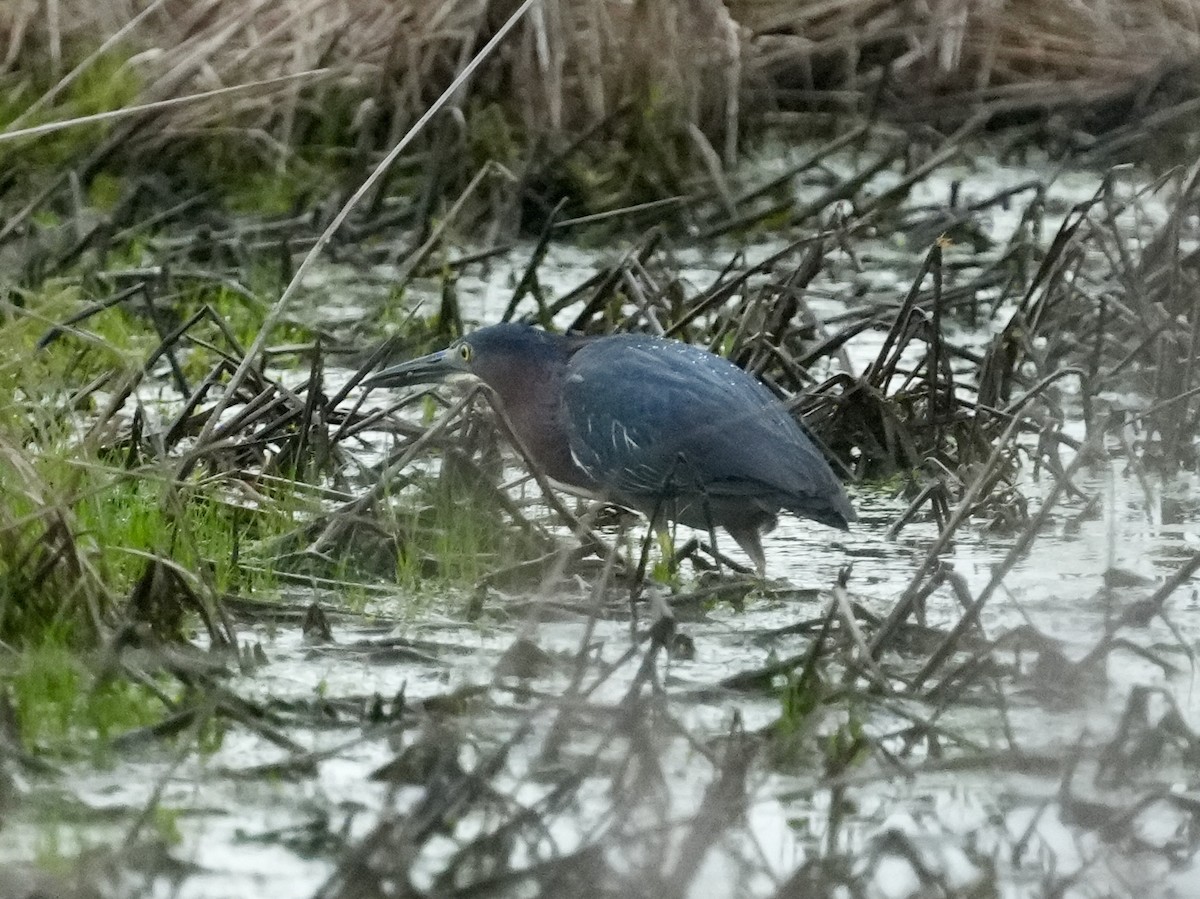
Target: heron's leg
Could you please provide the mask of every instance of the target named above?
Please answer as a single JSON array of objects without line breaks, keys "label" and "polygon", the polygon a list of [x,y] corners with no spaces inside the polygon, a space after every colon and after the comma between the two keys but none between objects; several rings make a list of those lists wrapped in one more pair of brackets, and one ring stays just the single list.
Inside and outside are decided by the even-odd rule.
[{"label": "heron's leg", "polygon": [[761,540],[760,529],[754,525],[742,526],[735,526],[725,525],[725,529],[735,541],[740,548],[747,554],[754,563],[757,574],[760,579],[765,579],[765,555]]}]

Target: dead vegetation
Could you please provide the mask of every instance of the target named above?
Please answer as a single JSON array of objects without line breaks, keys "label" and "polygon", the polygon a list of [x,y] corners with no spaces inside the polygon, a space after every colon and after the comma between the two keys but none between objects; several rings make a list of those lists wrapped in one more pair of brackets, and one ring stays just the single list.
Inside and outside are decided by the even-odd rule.
[{"label": "dead vegetation", "polygon": [[[1111,168],[1092,198],[1054,213],[1049,183],[1036,178],[963,201],[957,182],[935,203],[925,189],[944,167],[996,149],[978,136],[1004,116],[1030,117],[1097,161],[1169,129],[1195,103],[1188,88],[1196,31],[1191,4],[714,3],[694,17],[680,4],[544,3],[531,10],[446,116],[352,209],[326,251],[358,278],[388,264],[393,291],[348,320],[311,313],[337,291],[296,278],[304,249],[323,246],[338,198],[408,127],[514,8],[482,3],[170,4],[139,5],[10,4],[1,25],[17,127],[87,111],[88,34],[122,35],[112,85],[127,110],[90,144],[0,144],[17,167],[3,199],[0,401],[0,822],[38,826],[48,792],[78,821],[100,816],[70,789],[80,741],[157,776],[138,796],[102,811],[121,833],[52,876],[1,863],[4,877],[61,895],[145,895],[210,874],[177,858],[178,781],[205,784],[208,805],[235,816],[252,789],[283,785],[324,797],[323,769],[374,758],[373,773],[336,804],[305,804],[290,824],[244,837],[323,865],[322,897],[571,895],[688,896],[725,876],[733,896],[871,895],[900,864],[928,895],[1000,896],[1016,881],[1055,895],[1108,888],[1131,856],[1164,883],[1195,860],[1197,732],[1169,688],[1117,684],[1128,659],[1172,677],[1194,665],[1192,639],[1169,602],[1192,585],[1200,554],[1175,557],[1158,584],[1112,569],[1080,615],[1095,618],[1084,646],[1038,623],[1005,585],[1051,528],[1080,528],[1110,501],[1087,475],[1121,460],[1150,496],[1197,461],[1197,169],[1169,171],[1149,187]],[[495,264],[514,272],[503,315],[590,333],[641,329],[710,346],[757,375],[793,405],[867,503],[900,497],[872,520],[887,547],[919,529],[892,594],[848,570],[820,591],[726,576],[737,564],[698,536],[662,562],[629,519],[563,500],[510,445],[484,391],[365,397],[358,382],[383,359],[442,343],[465,328],[459,280]],[[750,180],[728,165],[770,113],[818,110],[879,116],[838,127],[786,170]],[[214,177],[163,181],[191,144],[221,167],[318,175],[254,218],[236,211]],[[254,678],[288,655],[337,670],[405,673],[395,693],[362,681],[285,697],[252,695]],[[993,796],[974,829],[891,816],[898,783],[936,798],[948,774]],[[580,236],[604,241],[617,229],[627,240],[571,288],[548,287],[552,250]],[[739,628],[748,651],[712,671],[731,629],[721,613],[783,605],[788,623]],[[998,541],[987,576],[974,585],[946,559],[982,533]],[[782,866],[751,824],[767,805],[801,853]],[[445,631],[414,627],[394,603],[444,593]],[[1044,818],[1065,825],[1085,861],[1061,871]],[[695,243],[726,261],[702,284],[680,258]],[[769,232],[774,250],[754,263],[722,241]],[[1041,793],[995,796],[1000,771],[1028,777]],[[130,107],[208,90],[233,92],[139,112]],[[990,218],[1017,220],[1001,243],[991,240]],[[271,753],[222,752],[227,735]],[[1147,837],[1149,820],[1175,822],[1169,838]],[[514,251],[515,217],[538,237]],[[1009,131],[994,140],[1022,147],[1030,131]],[[1119,717],[1088,718],[1117,695]],[[107,176],[132,169],[101,204]],[[346,168],[307,154],[331,146]],[[20,149],[52,146],[53,165]]]},{"label": "dead vegetation", "polygon": [[[815,203],[773,202],[769,194],[812,175],[847,142],[838,138],[768,185],[746,186],[730,204],[717,193],[692,201],[688,217],[718,233],[784,210],[805,234],[754,266],[733,262],[707,286],[680,281],[664,231],[654,228],[607,267],[560,296],[547,296],[537,275],[562,220],[552,213],[513,291],[505,314],[545,323],[570,311],[572,331],[647,330],[700,343],[725,353],[792,401],[847,476],[871,481],[903,476],[912,502],[890,529],[893,535],[922,515],[938,521],[944,543],[963,520],[975,519],[1000,532],[1020,533],[1030,519],[1017,476],[1032,465],[1062,475],[1064,450],[1078,458],[1085,444],[1064,432],[1063,386],[1077,387],[1091,443],[1118,431],[1131,465],[1165,471],[1194,466],[1195,333],[1195,251],[1189,247],[1196,195],[1194,172],[1169,176],[1154,189],[1172,193],[1172,212],[1149,238],[1135,220],[1150,192],[1129,196],[1115,170],[1091,199],[1073,209],[1048,245],[1038,241],[1046,187],[1027,183],[968,204],[920,208],[905,199],[932,171],[875,142],[856,153],[857,170],[828,184]],[[165,519],[179,527],[197,482],[228,491],[219,503],[229,511],[277,503],[280,492],[305,483],[290,532],[271,537],[276,569],[335,577],[351,560],[371,577],[405,567],[428,574],[439,569],[436,535],[448,533],[444,510],[468,496],[503,525],[476,533],[480,583],[565,569],[558,536],[539,519],[541,501],[575,537],[570,562],[607,555],[606,540],[555,497],[535,470],[533,494],[495,488],[503,476],[501,445],[485,395],[476,392],[445,409],[432,427],[417,426],[400,405],[387,412],[363,407],[354,387],[388,348],[367,358],[356,375],[335,388],[326,383],[328,368],[363,331],[330,332],[284,317],[295,338],[279,348],[264,343],[251,357],[228,310],[264,311],[265,303],[245,282],[255,275],[232,249],[253,234],[256,255],[286,257],[275,284],[293,275],[288,251],[318,239],[303,216],[160,241],[153,266],[107,266],[112,234],[140,241],[159,220],[131,224],[123,213],[82,234],[71,252],[26,268],[25,276],[66,278],[80,294],[79,308],[57,320],[43,320],[38,347],[77,346],[76,368],[97,373],[70,398],[73,407],[96,403],[82,446],[89,456],[119,462],[130,475],[162,479]],[[72,571],[94,633],[114,594],[87,586],[90,569],[74,548],[70,494],[45,500],[6,527],[11,572],[60,600],[55,570]],[[837,282],[858,241],[940,234],[961,235],[933,241],[903,294],[850,305],[834,319],[822,319],[811,306],[814,287]],[[446,254],[436,233],[412,251],[410,220],[398,221],[383,208],[366,208],[348,221],[373,244],[350,261],[400,258],[401,290]],[[143,357],[115,370],[101,358],[113,351],[87,329],[115,318],[131,320],[154,337]],[[436,319],[409,323],[404,351],[449,339],[463,322],[448,279]],[[1026,203],[1005,247],[974,240],[980,219],[1019,200]],[[356,445],[385,430],[397,441],[380,469],[361,471]],[[954,341],[951,330],[1002,313],[995,336],[979,350]],[[884,335],[871,362],[856,371],[845,347],[875,332]],[[149,422],[144,390],[154,384],[171,395],[169,416]],[[933,148],[934,161],[963,154],[969,127]],[[283,359],[300,360],[308,375],[287,385],[269,367]],[[27,470],[26,496],[41,496],[37,477],[13,447],[14,474]],[[387,498],[415,500],[422,512],[407,518],[389,514]],[[873,176],[895,166],[901,177],[880,194],[867,190]],[[507,538],[520,550],[511,572],[495,563]],[[1110,397],[1119,391],[1145,398],[1139,407],[1112,409]],[[208,609],[220,590],[212,581],[192,609]],[[430,457],[440,459],[433,480],[411,467]],[[449,265],[481,265],[504,245]],[[9,303],[9,318],[30,322],[22,306]],[[945,253],[959,255],[950,271]]]},{"label": "dead vegetation", "polygon": [[[906,143],[923,144],[923,127],[951,130],[967,123],[1024,123],[1049,144],[1123,158],[1136,146],[1156,152],[1155,141],[1174,141],[1196,105],[1194,60],[1200,47],[1200,18],[1194,0],[1053,2],[800,2],[695,0],[542,2],[529,7],[476,0],[395,3],[382,0],[316,0],[265,4],[241,0],[214,0],[200,4],[57,1],[48,15],[36,0],[20,0],[0,10],[0,89],[6,110],[4,161],[36,203],[64,190],[67,167],[85,188],[100,171],[156,172],[188,187],[225,188],[265,173],[287,174],[283,203],[303,207],[360,179],[365,168],[399,139],[515,9],[523,14],[514,35],[454,100],[453,111],[423,138],[420,153],[439,162],[432,192],[411,191],[419,204],[458,195],[489,161],[509,172],[508,216],[521,209],[533,231],[563,197],[577,215],[685,195],[696,172],[720,177],[763,127],[791,121],[803,135],[836,132],[842,122],[864,118],[902,123],[910,129]],[[48,183],[27,150],[50,139],[64,165]],[[96,113],[113,114],[107,127],[82,123]],[[25,128],[40,135],[13,140]]]}]

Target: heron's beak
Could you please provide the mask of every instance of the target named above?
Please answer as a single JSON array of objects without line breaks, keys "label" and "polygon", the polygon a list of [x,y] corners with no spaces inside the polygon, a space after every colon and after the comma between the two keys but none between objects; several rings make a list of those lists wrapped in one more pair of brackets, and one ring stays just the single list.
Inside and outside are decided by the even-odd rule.
[{"label": "heron's beak", "polygon": [[438,382],[451,375],[463,372],[459,356],[456,352],[446,349],[383,369],[365,379],[362,383],[366,388],[387,387],[401,387],[419,384]]}]

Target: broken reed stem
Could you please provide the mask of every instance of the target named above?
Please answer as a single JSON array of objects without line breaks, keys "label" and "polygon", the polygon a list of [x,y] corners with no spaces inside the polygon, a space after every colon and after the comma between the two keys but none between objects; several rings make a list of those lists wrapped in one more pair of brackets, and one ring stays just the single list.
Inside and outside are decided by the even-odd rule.
[{"label": "broken reed stem", "polygon": [[941,247],[935,242],[924,258],[921,266],[879,350],[875,361],[869,365],[863,376],[863,381],[873,384],[881,390],[886,390],[887,384],[894,373],[906,346],[910,322],[915,310],[922,283],[936,264],[940,264],[941,256]]},{"label": "broken reed stem", "polygon": [[935,542],[927,552],[922,564],[870,645],[870,655],[877,660],[888,643],[913,610],[923,582],[927,575],[937,570],[938,558],[960,526],[969,516],[990,478],[990,472],[999,465],[1008,446],[1021,421],[1014,416],[1009,422],[980,474],[974,480]]},{"label": "broken reed stem", "polygon": [[1200,552],[1194,554],[1178,569],[1147,599],[1137,603],[1108,627],[1102,640],[1080,661],[1080,666],[1084,667],[1098,660],[1111,646],[1120,628],[1162,613],[1162,609],[1168,598],[1200,569]]},{"label": "broken reed stem", "polygon": [[272,87],[284,83],[305,79],[314,79],[331,73],[330,69],[315,69],[201,92],[117,109],[39,125],[13,131],[0,131],[0,143],[22,138],[44,135],[74,127],[97,124],[150,112],[158,112],[171,108],[257,88]]},{"label": "broken reed stem", "polygon": [[512,29],[534,4],[535,0],[524,0],[479,52],[475,54],[437,99],[386,155],[339,211],[313,244],[279,298],[268,311],[251,345],[218,400],[197,441],[197,449],[203,448],[211,436],[216,423],[265,347],[270,335],[308,271],[324,248],[346,220],[351,212],[382,178],[406,147],[449,102],[476,70],[495,50]]},{"label": "broken reed stem", "polygon": [[397,460],[387,466],[373,485],[365,493],[328,514],[330,521],[308,548],[307,552],[319,555],[341,534],[352,517],[360,514],[380,498],[389,487],[393,476],[405,467],[428,445],[458,419],[477,394],[486,389],[478,384],[410,444]]},{"label": "broken reed stem", "polygon": [[1048,519],[1074,475],[1102,446],[1097,442],[1085,444],[1072,461],[1062,476],[1058,478],[1037,513],[994,571],[986,586],[959,619],[912,681],[912,689],[917,691],[955,650],[958,642],[966,632],[977,624],[981,611],[1012,568],[1025,554]]}]

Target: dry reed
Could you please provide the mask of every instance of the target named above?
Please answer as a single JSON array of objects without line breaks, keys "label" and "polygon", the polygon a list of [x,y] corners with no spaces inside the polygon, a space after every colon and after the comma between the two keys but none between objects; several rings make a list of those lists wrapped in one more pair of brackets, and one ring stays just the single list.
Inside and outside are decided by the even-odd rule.
[{"label": "dry reed", "polygon": [[[1134,108],[1174,73],[1188,73],[1200,50],[1200,4],[1193,0],[1045,0],[902,2],[887,0],[703,0],[672,0],[631,4],[617,0],[543,0],[521,24],[518,34],[457,99],[462,110],[498,103],[529,140],[568,141],[609,132],[624,115],[660,117],[687,157],[707,167],[732,161],[742,132],[772,110],[839,109],[956,121],[979,113],[1120,111]],[[9,73],[9,94],[42,111],[96,64],[97,48],[111,47],[139,86],[137,102],[147,103],[240,85],[264,84],[235,96],[220,95],[137,116],[129,130],[124,150],[158,151],[183,140],[225,135],[266,161],[283,162],[295,147],[332,135],[339,144],[369,151],[391,146],[504,20],[513,4],[463,0],[388,2],[384,0],[209,0],[203,3],[62,0],[45,16],[42,4],[29,0],[0,8],[0,71]],[[308,72],[312,79],[272,81]]]}]

